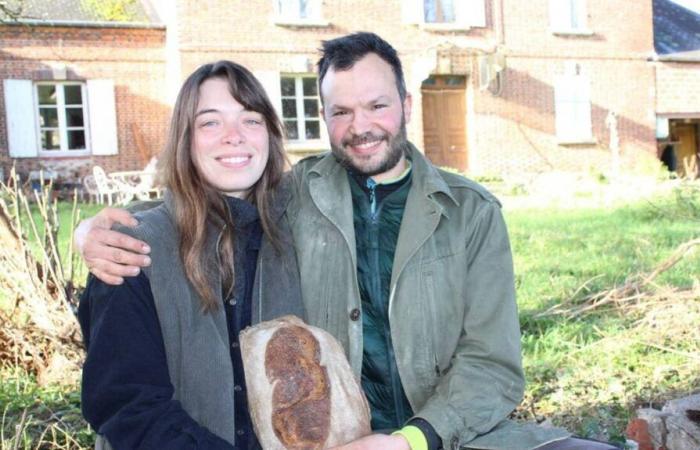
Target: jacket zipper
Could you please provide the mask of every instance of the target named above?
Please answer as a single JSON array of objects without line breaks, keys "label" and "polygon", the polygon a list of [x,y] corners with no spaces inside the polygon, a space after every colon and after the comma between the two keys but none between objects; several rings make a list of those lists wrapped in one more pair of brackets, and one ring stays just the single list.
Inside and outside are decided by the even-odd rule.
[{"label": "jacket zipper", "polygon": [[[402,399],[402,385],[398,371],[389,324],[388,307],[387,302],[387,312],[386,321],[384,327],[387,360],[390,372],[390,378],[393,401],[395,410],[398,418],[402,418],[406,415]],[[371,177],[367,177],[366,186],[369,192],[370,219],[373,232],[377,232],[376,227],[378,220],[378,205],[376,191],[377,184]],[[378,273],[379,266],[378,261],[379,257],[378,248],[373,250],[373,264]],[[380,292],[380,286],[375,274],[373,281],[375,285],[373,291]],[[383,305],[375,305],[375,307],[383,308]],[[403,424],[398,423],[397,427],[403,426]]]},{"label": "jacket zipper", "polygon": [[371,177],[367,177],[366,186],[369,190],[370,212],[370,217],[374,223],[376,222],[377,216],[377,207],[376,188],[377,184]]}]

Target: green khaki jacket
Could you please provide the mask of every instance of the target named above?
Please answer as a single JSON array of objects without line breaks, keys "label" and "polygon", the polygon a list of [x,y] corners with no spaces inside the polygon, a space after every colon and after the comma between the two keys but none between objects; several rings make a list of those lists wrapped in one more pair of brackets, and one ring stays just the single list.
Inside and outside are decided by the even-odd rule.
[{"label": "green khaki jacket", "polygon": [[[413,180],[406,204],[394,259],[389,302],[389,320],[399,374],[408,399],[416,415],[428,421],[441,437],[445,448],[530,449],[568,436],[566,431],[510,422],[506,419],[522,399],[524,387],[511,251],[506,229],[498,201],[482,187],[460,176],[437,170],[412,145]],[[305,159],[294,167],[292,177],[295,192],[287,210],[300,270],[302,295],[309,323],[329,331],[342,343],[355,374],[359,379],[362,365],[363,345],[361,303],[356,270],[356,249],[351,196],[347,173],[330,154]]]}]

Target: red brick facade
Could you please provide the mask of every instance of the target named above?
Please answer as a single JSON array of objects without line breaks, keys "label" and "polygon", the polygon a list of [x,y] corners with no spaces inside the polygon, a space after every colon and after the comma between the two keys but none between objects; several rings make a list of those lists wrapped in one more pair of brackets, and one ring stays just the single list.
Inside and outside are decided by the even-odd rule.
[{"label": "red brick facade", "polygon": [[[34,81],[110,79],[114,81],[119,155],[45,158],[9,158],[4,101],[0,103],[0,165],[6,175],[14,162],[19,173],[26,175],[30,171],[40,169],[55,169],[63,178],[74,181],[86,174],[95,163],[109,171],[142,169],[145,164],[138,150],[135,133],[140,134],[140,140],[151,153],[158,153],[163,146],[169,107],[165,105],[165,93],[163,89],[165,74],[165,29],[104,28],[90,27],[55,27],[14,25],[0,27],[0,79],[25,79]],[[0,99],[5,95],[0,84]],[[94,133],[101,130],[90,130]]]},{"label": "red brick facade", "polygon": [[[120,155],[80,159],[86,165],[97,162],[110,170],[142,167],[129,126],[137,122],[150,149],[161,148],[171,101],[179,84],[198,64],[229,58],[245,65],[260,77],[267,88],[279,89],[279,74],[314,73],[320,41],[359,30],[374,31],[394,45],[401,55],[409,91],[413,94],[413,113],[407,135],[419,148],[423,147],[421,82],[432,74],[466,75],[466,130],[469,174],[488,175],[551,170],[607,170],[611,163],[610,130],[606,122],[611,111],[616,114],[622,164],[631,165],[648,155],[656,156],[655,112],[677,111],[700,103],[700,84],[695,65],[678,66],[653,62],[652,2],[586,0],[587,34],[564,34],[551,32],[549,0],[484,0],[486,22],[466,30],[439,30],[405,21],[405,0],[320,0],[323,24],[315,26],[290,25],[278,21],[273,0],[214,0],[195,2],[177,0],[166,4],[176,12],[165,18],[168,33],[161,29],[42,28],[2,27],[0,78],[29,77],[54,63],[63,63],[81,77],[110,77],[116,82]],[[590,80],[591,139],[575,144],[565,144],[555,135],[555,78],[573,66]],[[500,79],[500,88],[481,89],[479,83],[479,56],[497,51],[505,57],[505,68]],[[0,120],[0,163],[6,168],[9,164],[4,125]],[[326,149],[327,143],[289,147],[294,156]],[[19,168],[35,168],[38,161],[16,160]],[[690,91],[677,89],[679,85],[691,86]]]},{"label": "red brick facade", "polygon": [[[401,1],[322,1],[322,17],[330,24],[325,27],[299,27],[276,24],[273,2],[268,0],[253,0],[244,3],[228,1],[198,3],[178,1],[180,59],[183,75],[204,62],[222,58],[233,58],[254,70],[276,70],[307,65],[312,72],[320,41],[354,31],[367,30],[376,32],[388,40],[401,54],[409,90],[413,95],[413,118],[408,127],[409,138],[421,147],[423,142],[421,82],[431,74],[462,74],[468,77],[466,130],[468,137],[469,172],[473,174],[495,174],[524,171],[606,169],[610,163],[609,132],[604,121],[611,110],[617,114],[622,159],[629,163],[640,154],[655,155],[654,65],[648,61],[653,49],[652,16],[651,2],[587,0],[588,24],[592,35],[556,35],[550,32],[548,1],[486,0],[486,27],[474,27],[467,31],[436,31],[403,22]],[[562,71],[566,61],[576,61],[591,78],[591,114],[593,142],[581,145],[558,145],[555,133],[553,77]],[[507,59],[502,91],[497,96],[478,87],[478,55],[501,48]],[[448,55],[448,70],[439,64],[439,55]],[[621,27],[619,13],[630,19]]]}]

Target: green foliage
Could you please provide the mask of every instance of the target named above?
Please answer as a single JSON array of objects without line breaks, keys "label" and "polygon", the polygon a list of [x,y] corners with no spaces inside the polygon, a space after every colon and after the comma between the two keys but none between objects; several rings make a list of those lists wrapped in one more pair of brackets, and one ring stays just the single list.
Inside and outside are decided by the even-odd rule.
[{"label": "green foliage", "polygon": [[0,410],[3,414],[0,418],[0,448],[5,449],[87,449],[94,447],[94,435],[81,416],[80,407],[80,395],[78,386],[59,386],[39,387],[34,378],[17,369],[3,368],[0,372]]},{"label": "green foliage", "polygon": [[132,9],[136,3],[136,0],[80,0],[84,9],[94,14],[98,20],[104,21],[121,22],[126,22],[133,21],[134,17],[134,14]]}]

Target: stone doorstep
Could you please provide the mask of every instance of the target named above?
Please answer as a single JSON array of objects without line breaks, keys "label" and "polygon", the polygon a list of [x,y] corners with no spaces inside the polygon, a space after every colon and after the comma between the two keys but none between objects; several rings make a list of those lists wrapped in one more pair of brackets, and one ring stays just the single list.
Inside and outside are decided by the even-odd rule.
[{"label": "stone doorstep", "polygon": [[648,408],[637,410],[637,418],[631,420],[626,430],[627,437],[638,444],[639,450],[700,450],[700,424],[689,420],[686,416],[686,410],[700,410],[700,395],[695,395],[670,401],[660,411]]}]

